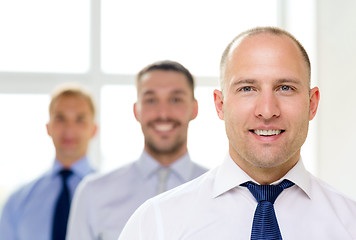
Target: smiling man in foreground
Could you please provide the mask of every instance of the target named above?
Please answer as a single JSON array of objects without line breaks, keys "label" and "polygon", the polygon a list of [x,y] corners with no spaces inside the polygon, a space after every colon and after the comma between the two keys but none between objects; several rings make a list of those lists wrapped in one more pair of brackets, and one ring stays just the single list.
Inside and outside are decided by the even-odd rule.
[{"label": "smiling man in foreground", "polygon": [[227,47],[223,54],[221,62],[221,91],[214,90],[215,105],[219,118],[225,121],[226,131],[229,142],[229,152],[222,165],[193,181],[148,201],[137,210],[128,222],[119,238],[121,240],[149,239],[153,240],[198,239],[253,239],[273,240],[278,239],[356,239],[356,203],[334,190],[326,184],[309,173],[304,167],[300,154],[301,148],[307,136],[309,122],[316,114],[319,101],[319,88],[310,88],[310,62],[307,54],[302,45],[291,35],[282,29],[266,27],[252,29],[238,35]]}]

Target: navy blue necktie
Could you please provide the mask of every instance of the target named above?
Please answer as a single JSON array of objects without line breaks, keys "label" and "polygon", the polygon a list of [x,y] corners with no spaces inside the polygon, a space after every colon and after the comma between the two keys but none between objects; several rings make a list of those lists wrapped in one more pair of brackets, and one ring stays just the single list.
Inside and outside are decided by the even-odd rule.
[{"label": "navy blue necktie", "polygon": [[72,174],[72,170],[61,170],[59,173],[62,179],[62,188],[57,200],[55,207],[53,222],[52,231],[52,240],[65,240],[66,231],[69,212],[70,206],[70,195],[67,183],[68,177]]},{"label": "navy blue necktie", "polygon": [[290,181],[285,179],[280,184],[276,185],[258,185],[250,181],[245,183],[241,184],[241,186],[247,187],[252,194],[254,196],[258,203],[254,216],[252,229],[251,234],[251,240],[281,240],[282,238],[277,221],[273,204],[280,193],[285,189],[290,187],[294,185],[294,183]]}]

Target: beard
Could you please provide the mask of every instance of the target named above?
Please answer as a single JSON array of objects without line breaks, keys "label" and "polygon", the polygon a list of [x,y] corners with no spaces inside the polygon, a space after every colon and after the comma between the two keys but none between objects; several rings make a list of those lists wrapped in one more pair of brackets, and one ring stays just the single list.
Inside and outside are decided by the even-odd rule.
[{"label": "beard", "polygon": [[173,128],[178,128],[179,130],[176,129],[174,135],[169,134],[166,136],[160,136],[158,140],[156,133],[155,135],[147,131],[145,135],[145,145],[149,151],[157,155],[169,155],[174,154],[180,151],[184,148],[187,142],[187,132],[184,132],[184,128],[182,122],[171,118],[163,119],[159,118],[152,121],[148,122],[146,129],[154,129],[156,124],[172,124]]},{"label": "beard", "polygon": [[160,146],[153,141],[152,139],[148,138],[145,139],[145,144],[149,150],[156,154],[168,155],[173,154],[177,152],[184,146],[185,143],[186,142],[181,139],[177,138],[173,143],[167,146]]}]

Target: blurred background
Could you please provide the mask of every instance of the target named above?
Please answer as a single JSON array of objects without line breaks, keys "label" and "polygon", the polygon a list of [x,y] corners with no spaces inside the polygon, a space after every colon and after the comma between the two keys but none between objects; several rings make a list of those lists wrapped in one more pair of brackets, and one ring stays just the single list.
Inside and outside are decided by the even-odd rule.
[{"label": "blurred background", "polygon": [[221,54],[228,43],[241,31],[257,26],[277,26],[288,30],[300,40],[308,52],[312,63],[312,86],[320,86],[321,100],[317,117],[311,123],[309,136],[302,150],[302,156],[307,169],[339,190],[356,199],[356,188],[353,184],[356,180],[356,161],[353,151],[356,147],[356,139],[350,132],[356,121],[356,94],[352,93],[356,85],[356,1],[310,0],[181,0],[177,1],[167,0],[0,0],[0,211],[4,201],[12,191],[46,171],[52,164],[54,157],[54,149],[45,129],[48,118],[49,95],[56,85],[66,82],[79,82],[90,88],[94,96],[98,110],[97,120],[100,130],[91,145],[89,156],[93,164],[101,171],[105,172],[134,160],[142,153],[143,139],[140,127],[133,116],[133,104],[137,98],[134,83],[136,73],[146,65],[155,61],[167,59],[178,61],[188,68],[196,78],[196,94],[199,104],[199,115],[190,125],[188,141],[188,147],[193,160],[211,169],[220,163],[226,154],[228,145],[223,122],[218,119],[213,102],[213,89],[218,88],[219,63]]}]

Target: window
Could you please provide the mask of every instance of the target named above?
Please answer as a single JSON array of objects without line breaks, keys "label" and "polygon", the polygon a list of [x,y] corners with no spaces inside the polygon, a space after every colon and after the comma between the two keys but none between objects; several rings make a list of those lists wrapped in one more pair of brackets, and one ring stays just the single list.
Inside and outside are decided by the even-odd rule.
[{"label": "window", "polygon": [[149,1],[141,0],[122,1],[112,0],[102,0],[102,39],[101,43],[102,53],[102,68],[104,72],[110,73],[133,74],[149,63],[159,60],[170,59],[180,62],[188,68],[195,76],[217,76],[220,58],[225,46],[231,41],[234,36],[243,30],[259,25],[277,25],[277,1],[251,0],[253,1],[229,0],[214,1],[206,0],[182,0],[178,1],[168,0],[153,0]]},{"label": "window", "polygon": [[48,169],[52,162],[51,161],[54,157],[54,149],[51,140],[47,135],[46,128],[46,124],[48,120],[48,112],[49,96],[44,94],[0,94],[0,107],[1,111],[0,126],[0,144],[1,148],[0,155],[0,204],[4,201],[5,197],[14,189],[31,180]]},{"label": "window", "polygon": [[[192,159],[204,166],[213,167],[221,162],[227,151],[227,141],[223,121],[218,119],[213,103],[213,89],[218,86],[219,61],[223,50],[236,34],[248,28],[260,25],[280,26],[289,29],[290,25],[303,42],[309,41],[307,48],[309,52],[313,50],[312,24],[301,24],[293,19],[303,19],[308,23],[313,23],[313,15],[312,0],[297,1],[301,9],[284,0],[223,0],[219,1],[203,0],[183,0],[179,1],[167,0],[134,0],[130,1],[110,0],[31,0],[0,0],[0,30],[2,34],[0,41],[0,107],[2,114],[0,121],[0,143],[3,149],[0,154],[0,211],[4,199],[18,186],[34,178],[49,168],[54,158],[54,150],[45,128],[48,118],[49,93],[57,85],[64,82],[79,82],[92,89],[98,108],[99,133],[92,143],[89,156],[102,171],[106,171],[134,160],[140,155],[143,147],[143,138],[140,125],[136,121],[133,114],[133,104],[136,100],[134,81],[135,74],[142,68],[152,62],[164,59],[176,60],[188,68],[196,78],[196,97],[199,103],[199,113],[197,118],[190,123],[188,145]],[[307,162],[315,152],[305,147],[304,155]],[[308,137],[308,141],[314,142],[313,137]]]},{"label": "window", "polygon": [[0,29],[1,33],[0,44],[0,71],[52,72],[84,72],[88,70],[89,66],[89,48],[90,10],[89,0],[78,0],[74,1],[68,0],[13,0],[9,1],[5,0],[0,0]]}]

